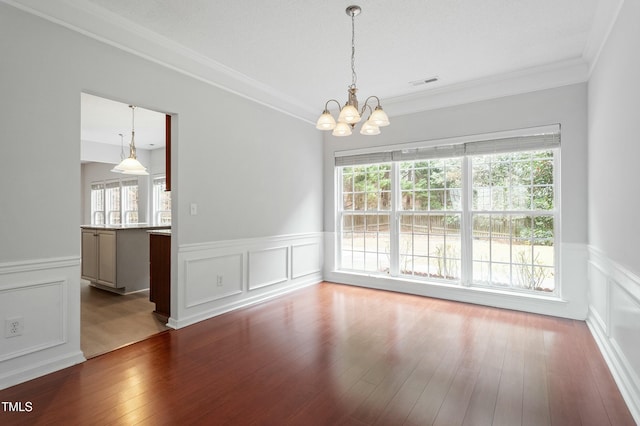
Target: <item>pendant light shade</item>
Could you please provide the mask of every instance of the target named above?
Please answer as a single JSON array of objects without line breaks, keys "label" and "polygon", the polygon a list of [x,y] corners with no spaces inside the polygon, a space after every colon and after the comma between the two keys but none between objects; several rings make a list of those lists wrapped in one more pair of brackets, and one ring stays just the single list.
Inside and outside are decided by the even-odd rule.
[{"label": "pendant light shade", "polygon": [[318,118],[318,120],[316,124],[316,128],[320,130],[333,130],[336,126],[336,122],[332,115],[330,114],[328,110],[325,109],[325,110],[322,115]]},{"label": "pendant light shade", "polygon": [[335,128],[332,133],[335,136],[348,136],[352,134],[351,126],[345,122],[338,122]]},{"label": "pendant light shade", "polygon": [[388,126],[390,123],[387,115],[380,106],[377,106],[369,119],[371,121],[377,126],[379,127]]},{"label": "pendant light shade", "polygon": [[359,122],[361,118],[359,113],[355,106],[347,104],[342,109],[339,115],[338,122],[344,122],[348,124],[354,124]]},{"label": "pendant light shade", "polygon": [[380,130],[378,126],[377,125],[373,123],[371,118],[369,118],[363,125],[361,128],[360,133],[367,136],[380,134]]},{"label": "pendant light shade", "polygon": [[130,145],[130,153],[129,157],[121,161],[118,165],[114,167],[111,171],[131,175],[149,175],[144,166],[138,161],[136,156],[135,139],[135,119],[134,115],[135,111],[135,106],[129,105],[131,109],[132,113],[132,135]]}]

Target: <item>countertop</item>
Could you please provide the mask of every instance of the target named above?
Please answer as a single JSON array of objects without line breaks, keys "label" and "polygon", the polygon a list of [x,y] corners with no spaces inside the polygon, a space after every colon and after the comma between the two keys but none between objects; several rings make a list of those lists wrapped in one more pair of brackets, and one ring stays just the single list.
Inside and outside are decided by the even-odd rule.
[{"label": "countertop", "polygon": [[150,234],[166,236],[171,236],[171,229],[155,229],[153,230],[148,230],[146,231]]},{"label": "countertop", "polygon": [[92,229],[115,230],[126,230],[133,229],[154,231],[159,230],[169,230],[170,232],[171,227],[166,225],[161,226],[157,226],[142,223],[138,224],[118,225],[81,225],[81,229]]}]

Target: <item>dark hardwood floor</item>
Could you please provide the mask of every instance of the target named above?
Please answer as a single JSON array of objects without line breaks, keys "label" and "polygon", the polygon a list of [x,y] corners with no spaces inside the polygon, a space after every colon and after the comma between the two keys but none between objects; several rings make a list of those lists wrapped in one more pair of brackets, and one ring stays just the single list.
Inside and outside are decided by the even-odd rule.
[{"label": "dark hardwood floor", "polygon": [[11,388],[0,391],[0,401],[31,402],[33,409],[28,413],[0,413],[0,424],[123,425],[179,425],[194,424],[219,425],[510,425],[631,425],[635,424],[584,322],[326,283],[322,283],[255,306],[232,312],[179,330],[166,332],[78,365]]}]

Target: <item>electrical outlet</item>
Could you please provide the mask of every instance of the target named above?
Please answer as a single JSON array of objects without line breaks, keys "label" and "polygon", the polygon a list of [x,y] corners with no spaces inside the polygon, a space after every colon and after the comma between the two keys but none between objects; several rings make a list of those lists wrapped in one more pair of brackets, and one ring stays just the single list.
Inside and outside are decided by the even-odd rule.
[{"label": "electrical outlet", "polygon": [[14,317],[5,319],[5,337],[8,338],[22,335],[23,329],[23,317]]},{"label": "electrical outlet", "polygon": [[217,282],[216,280],[217,286],[223,286],[223,276],[221,275],[217,275]]}]

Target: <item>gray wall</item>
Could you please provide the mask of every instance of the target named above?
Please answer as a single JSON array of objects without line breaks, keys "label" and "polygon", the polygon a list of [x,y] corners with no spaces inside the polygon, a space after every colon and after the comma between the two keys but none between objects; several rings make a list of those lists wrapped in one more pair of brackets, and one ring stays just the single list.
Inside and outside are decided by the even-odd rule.
[{"label": "gray wall", "polygon": [[[79,331],[79,305],[81,196],[80,93],[85,92],[173,115],[172,153],[173,257],[182,245],[320,232],[322,228],[322,140],[313,125],[97,41],[0,2],[0,138],[0,179],[2,183],[0,220],[0,317],[23,317],[25,326],[24,335],[4,340],[0,348],[0,388],[82,361]],[[208,300],[193,302],[199,307],[208,307],[210,283],[205,281],[180,282],[173,267],[172,288],[177,298],[186,293],[207,296]],[[225,285],[237,285],[243,292],[238,299],[247,295],[246,273],[239,275],[243,281],[225,280]],[[252,291],[253,302],[274,289],[274,285]],[[189,204],[198,203],[198,215],[189,215]],[[254,282],[262,283],[260,273],[253,271]],[[177,300],[176,313],[186,302]],[[211,309],[197,318],[212,316]],[[211,272],[203,271],[202,277],[211,277]],[[284,281],[294,275],[288,272]]]}]

